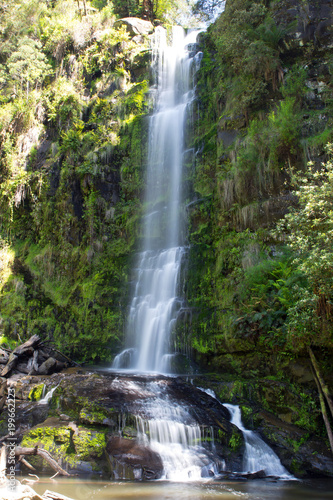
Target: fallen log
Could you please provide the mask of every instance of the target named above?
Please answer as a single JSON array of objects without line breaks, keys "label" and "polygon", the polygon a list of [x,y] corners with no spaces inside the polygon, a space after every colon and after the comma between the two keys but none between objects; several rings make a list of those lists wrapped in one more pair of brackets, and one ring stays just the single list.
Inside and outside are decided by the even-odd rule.
[{"label": "fallen log", "polygon": [[333,455],[333,434],[332,430],[327,413],[326,409],[324,396],[323,393],[321,386],[314,369],[312,367],[312,370],[313,376],[317,386],[318,391],[321,410],[322,415],[325,425],[330,445],[330,448]]},{"label": "fallen log", "polygon": [[[13,370],[25,374],[33,375],[37,374],[46,375],[61,371],[69,366],[81,366],[53,347],[46,346],[38,335],[33,335],[29,340],[16,347],[12,352],[8,349],[0,350],[0,366],[3,365],[0,371],[0,377],[10,377]],[[61,357],[61,362],[59,359],[59,354]]]},{"label": "fallen log", "polygon": [[[1,373],[1,376],[4,377],[8,375],[19,363],[20,358],[29,354],[33,355],[36,347],[40,345],[41,341],[39,335],[33,335],[29,340],[22,344],[16,347],[12,353],[9,356],[8,360]],[[25,374],[29,372],[24,371]]]},{"label": "fallen log", "polygon": [[24,459],[22,455],[21,455],[18,460],[18,462],[21,462],[23,464],[29,469],[33,471],[37,471],[36,470],[26,459]]},{"label": "fallen log", "polygon": [[8,362],[9,356],[8,352],[7,352],[1,348],[0,349],[0,364],[6,364]]},{"label": "fallen log", "polygon": [[70,476],[70,474],[61,467],[60,466],[52,457],[46,450],[39,448],[37,446],[33,448],[17,447],[15,449],[15,455],[21,457],[19,456],[32,455],[37,455],[41,456],[44,460],[48,462],[52,469],[59,473],[61,475],[66,476]]},{"label": "fallen log", "polygon": [[1,373],[1,377],[5,377],[7,375],[15,368],[18,363],[19,358],[16,354],[15,356],[14,352],[10,354],[9,359],[7,363],[3,369]]},{"label": "fallen log", "polygon": [[20,356],[25,354],[31,352],[31,349],[35,350],[35,349],[41,342],[40,337],[37,335],[33,335],[29,340],[22,344],[18,346],[14,349],[13,354]]},{"label": "fallen log", "polygon": [[72,499],[59,493],[48,490],[46,490],[42,496],[42,499],[45,500],[72,500]]}]

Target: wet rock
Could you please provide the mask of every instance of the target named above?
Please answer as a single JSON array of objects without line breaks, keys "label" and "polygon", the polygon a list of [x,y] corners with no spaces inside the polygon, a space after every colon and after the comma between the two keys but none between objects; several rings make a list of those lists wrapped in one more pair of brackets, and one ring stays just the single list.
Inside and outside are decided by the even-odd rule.
[{"label": "wet rock", "polygon": [[163,465],[160,456],[149,448],[140,444],[136,441],[132,439],[128,439],[120,437],[111,437],[107,443],[106,450],[108,455],[112,473],[114,479],[158,479],[162,476],[163,470]]},{"label": "wet rock", "polygon": [[224,471],[220,472],[218,476],[214,479],[217,480],[223,480],[221,481],[230,480],[235,480],[237,481],[246,480],[265,479],[267,476],[264,470],[260,470],[252,473],[240,473],[229,471]]},{"label": "wet rock", "polygon": [[314,436],[310,437],[307,432],[300,428],[282,421],[269,412],[263,410],[257,415],[260,420],[260,424],[257,430],[266,441],[278,455],[283,465],[297,477],[333,477],[333,460],[332,455],[328,446],[323,439],[318,438]]},{"label": "wet rock", "polygon": [[242,475],[244,478],[253,480],[254,479],[261,479],[266,477],[266,474],[264,470],[259,470],[261,471],[258,471],[251,473],[244,474]]}]

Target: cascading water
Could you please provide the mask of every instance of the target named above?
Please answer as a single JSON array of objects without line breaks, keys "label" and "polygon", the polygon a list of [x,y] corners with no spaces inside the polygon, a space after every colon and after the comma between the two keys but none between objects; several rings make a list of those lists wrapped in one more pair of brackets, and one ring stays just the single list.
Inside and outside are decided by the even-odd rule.
[{"label": "cascading water", "polygon": [[181,203],[182,199],[182,173],[184,150],[184,133],[187,111],[194,96],[192,77],[199,55],[190,57],[196,32],[185,37],[182,27],[174,27],[172,45],[168,47],[166,32],[163,28],[156,28],[153,49],[153,67],[156,71],[155,110],[150,119],[146,194],[145,198],[146,212],[143,223],[143,247],[138,260],[137,278],[129,315],[127,333],[128,348],[116,357],[113,365],[113,369],[128,369],[138,372],[149,372],[170,373],[170,335],[181,305],[177,295],[177,288],[182,260],[185,252],[181,235],[182,231]]},{"label": "cascading water", "polygon": [[[162,384],[151,382],[148,389],[155,393],[155,397],[145,404],[145,410],[149,415],[150,419],[143,419],[137,416],[137,426],[139,434],[139,438],[144,444],[148,444],[152,450],[159,454],[162,460],[164,469],[164,479],[176,481],[193,480],[199,480],[205,475],[208,469],[216,470],[212,454],[202,446],[202,431],[199,425],[189,413],[186,407],[171,401]],[[214,440],[214,434],[212,428],[204,438],[209,439],[212,449]]]},{"label": "cascading water", "polygon": [[243,468],[244,472],[256,472],[264,469],[266,475],[278,476],[287,479],[292,479],[292,477],[282,465],[278,457],[273,451],[257,434],[250,430],[247,430],[243,425],[241,418],[241,412],[239,406],[228,404],[223,404],[224,407],[227,408],[231,415],[231,422],[235,425],[242,431],[245,443],[245,451],[243,461]]},{"label": "cascading water", "polygon": [[[236,405],[224,403],[225,404],[219,403],[229,411],[231,417],[231,421],[243,434],[245,445],[245,453],[243,459],[243,473],[256,472],[263,470],[267,476],[278,476],[283,479],[294,479],[282,465],[278,457],[268,445],[254,432],[245,428],[242,422],[240,408]],[[211,390],[198,387],[201,390],[212,397],[217,400],[215,393]]]}]

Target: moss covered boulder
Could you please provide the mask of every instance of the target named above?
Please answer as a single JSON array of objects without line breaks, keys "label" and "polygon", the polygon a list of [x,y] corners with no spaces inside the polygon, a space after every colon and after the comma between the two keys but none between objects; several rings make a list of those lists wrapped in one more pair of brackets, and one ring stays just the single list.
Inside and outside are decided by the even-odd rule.
[{"label": "moss covered boulder", "polygon": [[[36,445],[44,449],[50,453],[67,472],[72,473],[103,473],[107,472],[104,457],[104,452],[106,443],[105,438],[105,432],[99,430],[86,428],[82,426],[78,426],[73,422],[68,422],[64,421],[60,418],[53,417],[46,420],[41,424],[24,433],[21,445],[24,447],[35,447]],[[51,472],[50,467],[40,456],[30,458],[30,462],[41,472]]]}]

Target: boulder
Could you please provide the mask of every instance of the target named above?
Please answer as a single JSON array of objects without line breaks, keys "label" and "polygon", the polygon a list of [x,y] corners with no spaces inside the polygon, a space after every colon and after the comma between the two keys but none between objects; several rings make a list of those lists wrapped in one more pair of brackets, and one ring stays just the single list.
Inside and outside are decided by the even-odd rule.
[{"label": "boulder", "polygon": [[113,475],[114,479],[138,479],[142,480],[153,479],[159,479],[162,475],[163,471],[163,467],[161,459],[159,455],[149,448],[137,442],[136,440],[119,437],[111,437],[107,443],[106,449],[109,460],[111,472]]},{"label": "boulder", "polygon": [[133,17],[129,17],[127,18],[123,18],[115,22],[114,25],[115,28],[120,28],[125,25],[127,31],[132,37],[138,35],[147,35],[153,32],[154,28],[151,22],[141,19]]},{"label": "boulder", "polygon": [[53,357],[50,357],[44,362],[42,364],[39,368],[39,374],[44,375],[46,375],[51,373],[56,370],[55,369],[57,362]]}]

